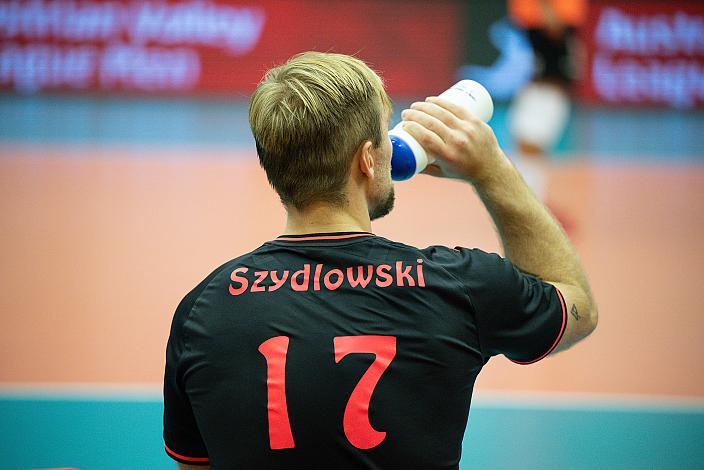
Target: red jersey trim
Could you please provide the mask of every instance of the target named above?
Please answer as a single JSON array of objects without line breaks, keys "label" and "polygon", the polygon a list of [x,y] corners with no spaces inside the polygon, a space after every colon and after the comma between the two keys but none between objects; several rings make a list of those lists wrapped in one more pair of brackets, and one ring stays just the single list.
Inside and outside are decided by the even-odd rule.
[{"label": "red jersey trim", "polygon": [[562,310],[562,324],[559,332],[554,342],[548,350],[544,354],[537,358],[533,360],[529,361],[518,361],[508,358],[513,362],[517,364],[524,365],[528,365],[539,361],[547,356],[554,350],[561,339],[563,335],[566,328],[567,320],[567,311],[565,302],[563,297],[560,291],[555,286],[555,291],[556,291],[561,304]]},{"label": "red jersey trim", "polygon": [[178,460],[182,460],[185,461],[190,462],[209,463],[209,457],[190,457],[179,454],[170,449],[165,443],[164,445],[165,449],[168,454]]},{"label": "red jersey trim", "polygon": [[374,236],[374,234],[365,232],[366,233],[359,233],[340,235],[316,235],[300,237],[284,236],[279,237],[274,240],[276,241],[300,241],[323,240],[335,240],[351,238],[366,237]]}]

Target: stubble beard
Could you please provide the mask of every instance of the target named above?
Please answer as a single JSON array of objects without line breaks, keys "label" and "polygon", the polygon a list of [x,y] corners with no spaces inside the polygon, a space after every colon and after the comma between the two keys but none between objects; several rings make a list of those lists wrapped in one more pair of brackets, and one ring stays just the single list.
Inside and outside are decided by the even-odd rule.
[{"label": "stubble beard", "polygon": [[385,216],[390,213],[394,206],[395,199],[395,195],[393,186],[391,186],[386,197],[377,204],[370,208],[369,213],[370,220],[373,221],[380,218]]}]

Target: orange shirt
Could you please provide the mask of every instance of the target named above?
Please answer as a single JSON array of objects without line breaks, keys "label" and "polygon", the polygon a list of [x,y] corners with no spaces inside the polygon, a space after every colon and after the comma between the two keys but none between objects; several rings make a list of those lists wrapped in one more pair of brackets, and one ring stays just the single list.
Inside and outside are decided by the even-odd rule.
[{"label": "orange shirt", "polygon": [[508,0],[508,6],[509,14],[518,25],[524,28],[538,28],[545,25],[545,14],[552,11],[559,20],[563,24],[575,27],[581,25],[586,16],[588,5],[586,0]]}]

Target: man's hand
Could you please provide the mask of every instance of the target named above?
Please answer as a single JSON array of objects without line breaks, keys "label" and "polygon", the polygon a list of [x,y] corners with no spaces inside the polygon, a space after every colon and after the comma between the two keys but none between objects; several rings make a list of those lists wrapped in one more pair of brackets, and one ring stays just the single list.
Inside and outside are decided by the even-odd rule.
[{"label": "man's hand", "polygon": [[437,159],[425,169],[423,173],[441,177],[462,179],[472,182],[479,182],[491,174],[496,167],[510,163],[499,147],[492,129],[486,124],[457,105],[436,97],[428,97],[425,102],[414,102],[410,108],[402,112],[403,128],[417,140],[426,151]]}]

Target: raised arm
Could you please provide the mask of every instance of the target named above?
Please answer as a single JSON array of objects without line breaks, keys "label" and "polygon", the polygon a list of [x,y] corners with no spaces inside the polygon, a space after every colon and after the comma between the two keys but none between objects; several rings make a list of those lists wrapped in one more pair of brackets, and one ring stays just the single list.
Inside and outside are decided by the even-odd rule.
[{"label": "raised arm", "polygon": [[434,176],[464,179],[472,184],[490,213],[500,236],[507,258],[519,269],[532,274],[557,287],[564,297],[568,314],[566,330],[555,351],[564,350],[589,335],[596,327],[598,315],[596,305],[584,271],[574,249],[565,233],[550,213],[529,189],[518,172],[500,148],[491,127],[452,104],[432,96],[424,102],[415,103],[402,114],[405,130],[410,133],[430,152],[438,158],[425,172]]}]

